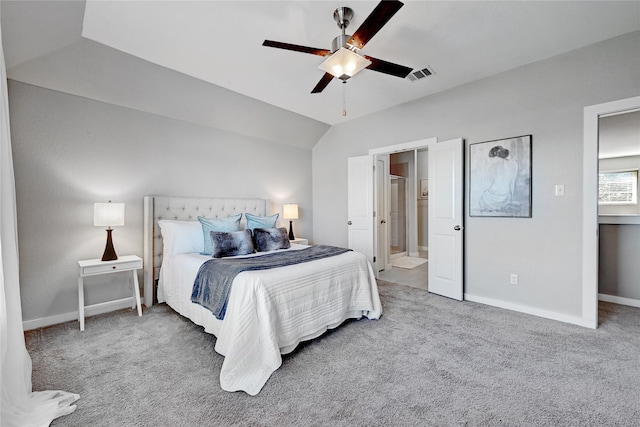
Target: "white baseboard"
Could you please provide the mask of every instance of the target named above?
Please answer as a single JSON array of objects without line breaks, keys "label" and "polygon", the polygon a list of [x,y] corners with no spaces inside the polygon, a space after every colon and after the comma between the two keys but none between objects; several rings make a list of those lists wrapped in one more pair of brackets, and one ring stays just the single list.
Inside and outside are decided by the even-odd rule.
[{"label": "white baseboard", "polygon": [[622,297],[605,294],[599,293],[598,296],[598,300],[608,302],[640,308],[640,300]]},{"label": "white baseboard", "polygon": [[419,252],[409,252],[409,256],[412,257],[419,257],[420,253],[419,255]]},{"label": "white baseboard", "polygon": [[421,251],[428,251],[428,246],[418,246],[418,250]]},{"label": "white baseboard", "polygon": [[532,315],[553,320],[564,322],[596,330],[597,326],[592,320],[579,317],[571,316],[555,312],[544,310],[522,305],[495,299],[476,296],[465,293],[464,295],[464,299],[470,301],[480,303],[505,309]]},{"label": "white baseboard", "polygon": [[[78,311],[75,311],[62,314],[41,318],[25,321],[23,321],[23,330],[27,331],[39,328],[67,322],[69,321],[78,320]],[[125,308],[132,308],[132,298],[126,298],[124,299],[102,303],[85,308],[85,318],[91,316],[105,313]]]}]

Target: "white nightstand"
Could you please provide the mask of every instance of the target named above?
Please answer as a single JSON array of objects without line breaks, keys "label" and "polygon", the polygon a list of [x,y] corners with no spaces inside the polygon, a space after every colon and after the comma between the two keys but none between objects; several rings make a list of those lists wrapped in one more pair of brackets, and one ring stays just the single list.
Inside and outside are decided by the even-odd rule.
[{"label": "white nightstand", "polygon": [[79,268],[78,285],[78,297],[79,313],[78,318],[80,325],[80,330],[84,332],[84,314],[85,308],[93,308],[107,303],[94,304],[87,306],[84,305],[84,277],[127,271],[132,271],[132,277],[133,296],[115,301],[111,301],[108,303],[116,303],[131,300],[133,309],[137,306],[138,315],[142,316],[137,270],[141,269],[143,265],[141,257],[133,255],[119,257],[116,261],[102,261],[99,259],[84,260],[78,261]]},{"label": "white nightstand", "polygon": [[300,244],[304,245],[308,245],[308,239],[300,238],[296,238],[292,240],[289,241],[292,243]]}]

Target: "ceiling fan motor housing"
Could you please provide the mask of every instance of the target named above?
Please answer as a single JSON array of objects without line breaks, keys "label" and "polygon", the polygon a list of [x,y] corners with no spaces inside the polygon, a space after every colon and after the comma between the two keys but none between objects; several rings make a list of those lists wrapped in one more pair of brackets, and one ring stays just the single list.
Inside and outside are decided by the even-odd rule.
[{"label": "ceiling fan motor housing", "polygon": [[338,7],[334,12],[333,17],[336,22],[338,27],[342,30],[342,35],[336,37],[332,42],[332,48],[331,52],[334,53],[342,47],[348,48],[354,50],[351,46],[347,45],[347,41],[351,38],[351,35],[345,34],[345,30],[349,25],[354,13],[352,9],[348,7]]},{"label": "ceiling fan motor housing", "polygon": [[334,12],[333,16],[339,28],[343,30],[347,28],[350,22],[353,17],[353,10],[348,7],[338,7]]},{"label": "ceiling fan motor housing", "polygon": [[333,39],[332,44],[332,53],[336,52],[338,50],[342,47],[352,50],[356,51],[355,50],[352,46],[347,44],[348,40],[352,37],[349,35],[343,34]]}]

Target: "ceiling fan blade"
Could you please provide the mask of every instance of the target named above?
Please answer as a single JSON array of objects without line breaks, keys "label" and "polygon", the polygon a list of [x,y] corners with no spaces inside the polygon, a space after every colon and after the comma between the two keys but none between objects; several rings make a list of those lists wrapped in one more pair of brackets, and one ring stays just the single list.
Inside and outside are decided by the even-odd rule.
[{"label": "ceiling fan blade", "polygon": [[365,55],[364,57],[370,61],[372,61],[370,65],[365,68],[379,72],[399,77],[404,79],[412,70],[412,68],[393,63],[375,58]]},{"label": "ceiling fan blade", "polygon": [[262,45],[268,47],[278,48],[316,55],[321,56],[325,56],[331,53],[330,50],[297,45],[269,40],[265,40]]},{"label": "ceiling fan blade", "polygon": [[319,93],[323,91],[326,86],[330,83],[334,76],[329,73],[325,73],[321,80],[318,83],[311,92],[312,93]]},{"label": "ceiling fan blade", "polygon": [[383,27],[404,4],[399,1],[381,1],[351,37],[347,43],[361,50],[367,42]]}]

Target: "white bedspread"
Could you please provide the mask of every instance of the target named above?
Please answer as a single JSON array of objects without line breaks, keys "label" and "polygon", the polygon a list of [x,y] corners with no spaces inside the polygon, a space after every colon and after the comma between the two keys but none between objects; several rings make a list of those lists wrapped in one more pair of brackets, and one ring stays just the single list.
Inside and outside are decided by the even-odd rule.
[{"label": "white bedspread", "polygon": [[[248,271],[240,273],[233,283],[224,320],[217,320],[211,312],[190,300],[193,283],[200,265],[211,258],[197,254],[180,254],[163,260],[158,291],[158,302],[166,302],[175,310],[217,337],[215,350],[225,357],[220,374],[221,387],[228,392],[242,390],[251,395],[257,395],[270,376],[282,363],[281,354],[289,353],[302,341],[317,337],[329,329],[337,327],[346,319],[364,317],[378,320],[382,310],[372,266],[362,254],[355,252],[348,252],[337,256],[285,267],[259,271]],[[304,247],[292,244],[292,251]]]}]

